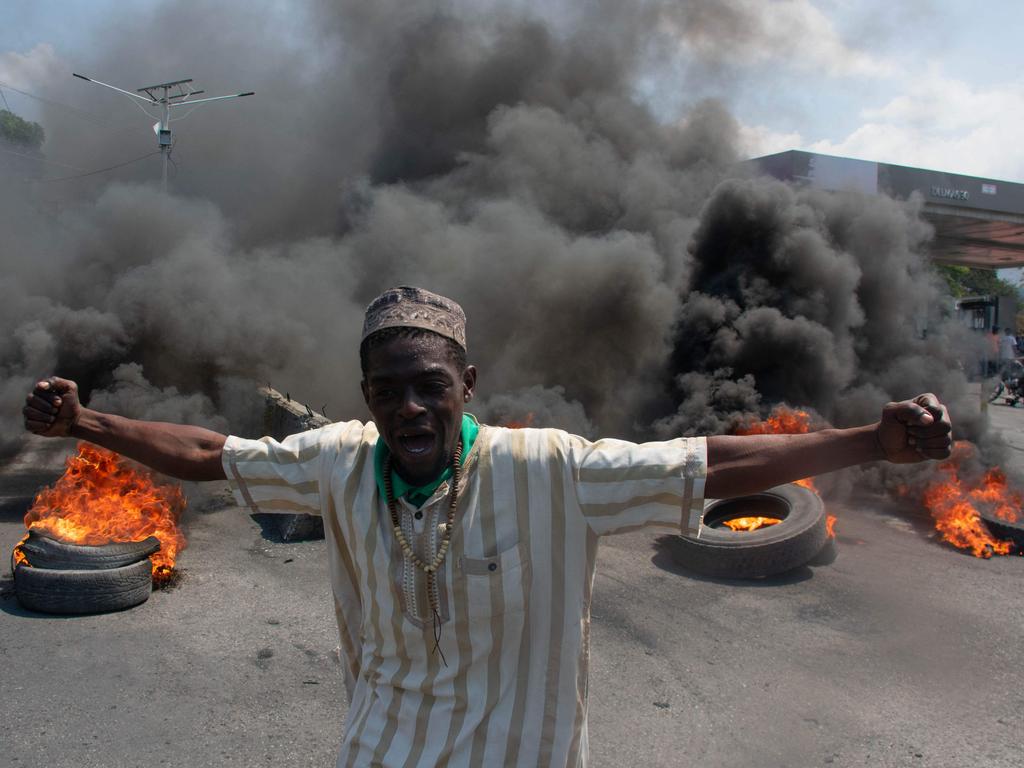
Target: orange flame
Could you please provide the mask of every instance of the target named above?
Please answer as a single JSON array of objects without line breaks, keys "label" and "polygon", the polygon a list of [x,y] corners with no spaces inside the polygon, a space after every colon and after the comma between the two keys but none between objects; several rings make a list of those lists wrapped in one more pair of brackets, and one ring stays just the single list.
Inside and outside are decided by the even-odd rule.
[{"label": "orange flame", "polygon": [[723,521],[723,525],[728,527],[734,531],[752,531],[780,523],[782,519],[760,516],[745,517],[735,518]]},{"label": "orange flame", "polygon": [[16,567],[20,565],[30,565],[27,558],[21,549],[21,545],[28,539],[28,534],[25,534],[19,542],[15,546],[13,552],[13,567]]},{"label": "orange flame", "polygon": [[952,458],[937,467],[936,476],[924,491],[923,502],[935,521],[935,527],[943,540],[980,558],[1010,554],[1016,548],[1012,542],[1000,540],[991,535],[980,516],[980,510],[1011,523],[1020,520],[1021,494],[1009,488],[1004,473],[997,468],[988,470],[979,482],[972,483],[959,477],[959,461],[965,456],[965,450],[955,451]]},{"label": "orange flame", "polygon": [[[808,412],[786,406],[781,404],[774,407],[771,413],[766,419],[759,421],[751,421],[734,428],[733,433],[737,435],[786,434],[803,434],[811,431],[811,417]],[[811,490],[816,491],[813,481],[809,478],[795,480],[795,484],[805,487]]]},{"label": "orange flame", "polygon": [[[65,542],[89,545],[138,541],[154,536],[160,540],[161,549],[151,557],[154,579],[159,582],[171,578],[177,554],[186,546],[186,540],[177,522],[186,502],[179,486],[156,482],[147,470],[130,464],[122,456],[83,442],[78,444],[78,455],[66,459],[66,470],[53,487],[43,489],[36,497],[24,520],[27,528],[37,530]],[[16,547],[16,559],[20,553]]]},{"label": "orange flame", "polygon": [[801,434],[811,431],[811,415],[805,411],[788,407],[784,405],[776,405],[767,419],[760,421],[752,421],[735,428],[733,434],[742,435],[767,434]]},{"label": "orange flame", "polygon": [[835,526],[837,519],[836,515],[828,514],[826,517],[826,530],[828,539],[835,538]]},{"label": "orange flame", "polygon": [[501,426],[513,429],[519,429],[532,427],[535,420],[535,412],[529,412],[523,420],[513,420],[504,422]]}]

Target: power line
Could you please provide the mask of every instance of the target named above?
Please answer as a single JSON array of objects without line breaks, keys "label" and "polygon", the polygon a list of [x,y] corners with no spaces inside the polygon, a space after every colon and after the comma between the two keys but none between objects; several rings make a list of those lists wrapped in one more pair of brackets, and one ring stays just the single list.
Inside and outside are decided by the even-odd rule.
[{"label": "power line", "polygon": [[141,105],[136,102],[132,102],[136,106],[148,117],[159,122],[160,118],[150,113]]},{"label": "power line", "polygon": [[98,118],[88,111],[57,101],[39,96],[15,87],[7,83],[0,81],[0,86],[41,102],[64,108],[76,114],[83,119],[96,125],[103,127],[120,127]]},{"label": "power line", "polygon": [[63,181],[77,179],[99,174],[131,164],[160,153],[160,149],[127,161],[114,165],[81,174],[70,176],[46,179],[40,180],[36,182],[41,184],[59,181]]},{"label": "power line", "polygon": [[[0,93],[3,97],[4,103],[7,104],[6,97],[3,93],[3,87],[39,101],[69,110],[77,116],[95,125],[113,130],[118,133],[136,127],[136,122],[120,124],[101,121],[88,111],[67,104],[42,97],[14,87],[0,81]],[[154,118],[147,112],[148,117]]]},{"label": "power line", "polygon": [[[197,104],[197,105],[192,107],[189,111],[179,117],[169,119],[169,122],[176,122],[185,119],[202,106]],[[187,103],[186,101],[182,103]]]},{"label": "power line", "polygon": [[2,89],[0,89],[0,97],[2,97],[5,107],[7,111],[11,111],[5,95]]},{"label": "power line", "polygon": [[79,167],[56,161],[48,160],[44,158],[32,155],[16,152],[16,151],[0,147],[0,151],[10,154],[40,162],[46,164],[54,165],[80,171],[85,170]]}]

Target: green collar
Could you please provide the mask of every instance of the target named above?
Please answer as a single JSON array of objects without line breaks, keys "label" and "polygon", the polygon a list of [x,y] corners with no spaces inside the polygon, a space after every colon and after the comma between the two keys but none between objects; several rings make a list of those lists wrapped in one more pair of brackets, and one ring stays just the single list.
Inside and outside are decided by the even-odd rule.
[{"label": "green collar", "polygon": [[[393,469],[391,475],[392,487],[396,498],[404,497],[414,505],[420,507],[433,496],[438,487],[452,476],[452,469],[450,464],[436,479],[422,486],[414,487],[408,483]],[[461,433],[463,448],[460,465],[465,463],[479,432],[479,424],[476,418],[470,414],[464,413],[462,418]],[[384,465],[389,452],[384,440],[378,437],[374,453],[375,478],[381,498],[385,497],[384,474]]]}]

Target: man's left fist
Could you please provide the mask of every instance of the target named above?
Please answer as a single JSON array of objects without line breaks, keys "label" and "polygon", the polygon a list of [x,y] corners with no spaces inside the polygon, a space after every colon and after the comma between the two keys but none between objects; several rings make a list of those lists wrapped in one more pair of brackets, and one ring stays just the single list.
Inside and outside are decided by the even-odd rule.
[{"label": "man's left fist", "polygon": [[889,403],[884,407],[881,420],[877,428],[877,439],[886,459],[895,463],[913,463],[931,459],[940,460],[950,457],[952,446],[952,425],[946,408],[933,393],[925,393],[911,400]]}]

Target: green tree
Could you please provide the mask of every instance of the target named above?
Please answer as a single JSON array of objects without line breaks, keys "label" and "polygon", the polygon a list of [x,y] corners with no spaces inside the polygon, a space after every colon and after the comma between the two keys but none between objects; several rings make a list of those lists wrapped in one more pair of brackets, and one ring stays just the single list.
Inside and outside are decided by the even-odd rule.
[{"label": "green tree", "polygon": [[958,298],[966,296],[992,295],[999,296],[1016,296],[1020,301],[1024,301],[1024,297],[1018,287],[1011,283],[998,277],[995,270],[969,268],[963,266],[935,264],[937,271],[945,280],[953,297]]},{"label": "green tree", "polygon": [[45,136],[42,126],[37,123],[26,120],[7,110],[0,110],[0,137],[15,145],[28,149],[38,151],[44,142]]}]

